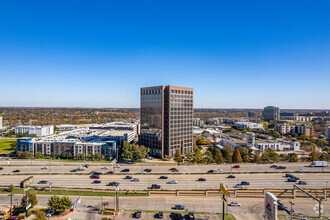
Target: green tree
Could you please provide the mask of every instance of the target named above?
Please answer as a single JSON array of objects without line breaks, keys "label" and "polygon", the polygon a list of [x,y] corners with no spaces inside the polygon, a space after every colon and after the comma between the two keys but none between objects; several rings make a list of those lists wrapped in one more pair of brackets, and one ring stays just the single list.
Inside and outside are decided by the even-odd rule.
[{"label": "green tree", "polygon": [[35,158],[38,158],[39,159],[43,157],[42,153],[40,152],[36,152],[35,154]]},{"label": "green tree", "polygon": [[10,184],[8,188],[8,192],[13,192],[14,187],[13,184]]},{"label": "green tree", "polygon": [[284,154],[280,154],[282,155],[279,155],[279,161],[282,161],[283,162],[288,160],[288,156]]},{"label": "green tree", "polygon": [[187,163],[192,163],[193,161],[194,156],[192,152],[188,152],[185,156],[186,156],[187,159],[185,159],[189,162]]},{"label": "green tree", "polygon": [[47,220],[46,213],[44,211],[40,210],[37,210],[33,213],[35,214],[35,218],[33,219],[38,220]]},{"label": "green tree", "polygon": [[198,148],[197,147],[194,151],[194,154],[193,163],[201,163],[203,158],[202,155],[202,151]]},{"label": "green tree", "polygon": [[234,152],[232,160],[234,161],[232,162],[238,163],[242,163],[242,159],[239,149],[236,148]]},{"label": "green tree", "polygon": [[178,165],[183,162],[181,151],[180,149],[177,149],[176,152],[174,159],[178,164]]},{"label": "green tree", "polygon": [[255,153],[253,156],[253,162],[257,163],[260,162],[261,159],[258,153]]},{"label": "green tree", "polygon": [[209,150],[208,149],[205,153],[205,161],[208,165],[209,164],[213,163],[213,156],[211,151]]},{"label": "green tree", "polygon": [[326,153],[322,153],[320,157],[320,160],[323,161],[328,161],[327,154]]},{"label": "green tree", "polygon": [[269,162],[269,157],[268,152],[263,152],[260,159],[261,159],[261,161],[265,162]]},{"label": "green tree", "polygon": [[[29,192],[28,195],[28,203],[31,204],[31,208],[33,208],[37,203],[38,205],[38,201],[36,195]],[[23,195],[21,203],[22,206],[25,206],[26,204],[26,195]]]},{"label": "green tree", "polygon": [[305,141],[309,140],[309,137],[307,135],[301,135],[296,139]]},{"label": "green tree", "polygon": [[219,148],[216,148],[214,151],[214,159],[215,163],[219,164],[223,163],[223,159],[222,154]]},{"label": "green tree", "polygon": [[296,153],[291,153],[293,154],[289,154],[289,162],[297,162],[298,161],[298,157]]},{"label": "green tree", "polygon": [[309,156],[309,160],[312,161],[317,161],[318,159],[318,157],[315,151],[312,151],[310,155]]},{"label": "green tree", "polygon": [[49,199],[48,204],[49,208],[56,211],[64,211],[68,209],[72,206],[72,202],[70,198],[66,196],[64,196],[61,198],[60,199],[57,195],[53,196]]},{"label": "green tree", "polygon": [[243,162],[248,163],[251,161],[250,156],[246,154],[245,154],[243,158]]},{"label": "green tree", "polygon": [[231,163],[232,160],[231,153],[228,149],[226,151],[225,149],[223,156],[224,154],[224,158],[226,162],[227,163]]}]

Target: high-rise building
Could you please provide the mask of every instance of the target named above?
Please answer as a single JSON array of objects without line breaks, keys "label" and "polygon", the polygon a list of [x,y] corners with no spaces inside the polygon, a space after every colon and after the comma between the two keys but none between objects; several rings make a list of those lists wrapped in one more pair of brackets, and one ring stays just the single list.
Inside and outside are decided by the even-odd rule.
[{"label": "high-rise building", "polygon": [[139,143],[150,149],[150,154],[157,157],[174,156],[177,149],[180,149],[182,155],[193,151],[193,89],[189,88],[172,86],[156,86],[154,87],[149,87],[141,88],[140,111],[141,121],[140,119],[141,129],[139,139]]},{"label": "high-rise building", "polygon": [[280,117],[280,109],[278,107],[272,106],[269,106],[265,107],[262,113],[262,114],[264,121],[279,121]]}]

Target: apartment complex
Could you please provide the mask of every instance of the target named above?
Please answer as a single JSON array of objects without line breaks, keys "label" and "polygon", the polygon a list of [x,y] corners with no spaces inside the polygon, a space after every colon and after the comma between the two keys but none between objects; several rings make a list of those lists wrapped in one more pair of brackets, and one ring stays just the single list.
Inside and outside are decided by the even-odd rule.
[{"label": "apartment complex", "polygon": [[45,126],[17,126],[15,129],[15,134],[21,134],[34,135],[34,134],[38,137],[46,136],[54,134],[54,126],[52,125],[49,125]]},{"label": "apartment complex", "polygon": [[280,109],[278,107],[272,106],[269,106],[265,107],[262,113],[262,114],[264,121],[279,121],[280,117]]},{"label": "apartment complex", "polygon": [[304,124],[288,125],[290,124],[278,124],[276,125],[274,130],[278,132],[283,135],[283,134],[285,135],[295,133],[299,135],[302,135],[313,136],[313,126],[308,126]]},{"label": "apartment complex", "polygon": [[140,95],[141,95],[140,104],[140,115],[141,133],[139,137],[139,143],[149,148],[150,150],[150,154],[159,157],[163,157],[168,156],[173,157],[177,149],[180,149],[182,154],[185,154],[193,151],[193,89],[191,88],[171,86],[156,86],[154,87],[149,87],[141,88]]}]

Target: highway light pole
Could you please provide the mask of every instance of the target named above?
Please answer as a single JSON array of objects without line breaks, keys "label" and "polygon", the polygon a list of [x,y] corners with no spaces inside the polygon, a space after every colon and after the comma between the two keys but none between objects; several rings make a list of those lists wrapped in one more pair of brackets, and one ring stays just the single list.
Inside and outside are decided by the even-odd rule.
[{"label": "highway light pole", "polygon": [[49,172],[49,192],[51,192],[51,173],[50,169],[51,171],[50,163],[50,159],[49,162],[49,168],[48,166]]}]

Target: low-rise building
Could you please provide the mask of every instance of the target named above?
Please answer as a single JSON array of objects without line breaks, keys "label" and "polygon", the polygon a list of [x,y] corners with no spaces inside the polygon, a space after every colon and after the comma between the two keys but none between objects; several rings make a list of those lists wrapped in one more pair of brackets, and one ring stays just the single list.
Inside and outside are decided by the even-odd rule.
[{"label": "low-rise building", "polygon": [[280,134],[285,135],[295,133],[299,135],[302,135],[313,136],[313,126],[309,126],[304,124],[298,124],[294,125],[284,124],[276,124],[274,130],[280,133]]},{"label": "low-rise building", "polygon": [[257,129],[262,130],[264,129],[263,125],[259,123],[245,122],[235,122],[234,124],[237,128],[246,129],[248,128],[253,129]]},{"label": "low-rise building", "polygon": [[255,149],[261,151],[266,151],[270,149],[271,149],[274,151],[299,151],[300,149],[300,143],[298,142],[292,142],[294,143],[279,141],[257,141],[255,144]]},{"label": "low-rise building", "polygon": [[78,127],[77,125],[67,124],[63,124],[59,125],[56,125],[57,130],[60,131],[68,131],[73,130],[78,128]]},{"label": "low-rise building", "polygon": [[22,126],[17,126],[15,129],[15,134],[19,134],[36,135],[37,137],[48,136],[54,134],[54,127],[53,125],[41,126],[24,126],[20,125]]}]

